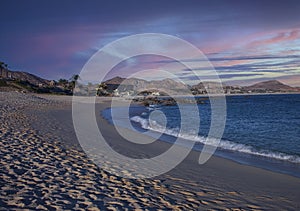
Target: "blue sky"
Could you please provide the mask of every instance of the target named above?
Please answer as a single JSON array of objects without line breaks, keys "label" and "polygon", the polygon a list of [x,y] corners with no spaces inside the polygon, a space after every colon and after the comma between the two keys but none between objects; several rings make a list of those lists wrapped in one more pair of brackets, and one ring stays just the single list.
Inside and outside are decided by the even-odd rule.
[{"label": "blue sky", "polygon": [[[245,1],[200,1],[196,0],[178,1],[157,0],[151,1],[71,1],[3,0],[1,4],[0,23],[1,30],[0,39],[0,60],[4,61],[14,70],[23,70],[50,79],[69,78],[72,74],[79,73],[84,65],[93,54],[107,44],[119,38],[140,33],[165,33],[184,39],[196,46],[206,55],[217,71],[220,77],[225,83],[234,84],[248,84],[271,79],[276,79],[294,86],[300,86],[300,1],[265,1],[261,0]],[[112,75],[128,76],[136,68],[141,69],[140,63],[146,69],[145,63],[152,63],[149,67],[156,68],[161,64],[174,62],[161,58],[140,58],[119,67]],[[196,67],[194,71],[203,71],[203,67]]]}]

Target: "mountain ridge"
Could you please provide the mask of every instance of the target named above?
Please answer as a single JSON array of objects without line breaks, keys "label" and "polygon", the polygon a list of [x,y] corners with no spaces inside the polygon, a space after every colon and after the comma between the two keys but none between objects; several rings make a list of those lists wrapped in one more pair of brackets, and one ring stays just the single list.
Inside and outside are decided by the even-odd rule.
[{"label": "mountain ridge", "polygon": [[243,87],[247,90],[253,91],[258,90],[264,90],[281,91],[289,91],[291,92],[296,91],[300,91],[300,87],[292,87],[281,82],[277,80],[267,80],[269,81],[265,81],[253,84],[253,85]]},{"label": "mountain ridge", "polygon": [[30,73],[22,71],[12,71],[4,68],[0,68],[0,78],[6,80],[15,80],[26,81],[32,84],[37,86],[42,85],[48,85],[50,84],[50,80],[44,79],[40,77]]},{"label": "mountain ridge", "polygon": [[[203,82],[199,82],[198,84],[190,86],[174,80],[170,79],[168,79],[148,81],[141,79],[135,78],[131,78],[127,79],[118,76],[105,81],[104,82],[104,83],[111,84],[121,84],[121,83],[129,85],[134,85],[134,83],[142,83],[144,84],[140,87],[151,88],[166,88],[166,86],[163,82],[167,82],[168,84],[167,88],[174,87],[181,89],[187,88],[188,87],[193,90],[203,90],[209,88],[216,88],[220,87],[218,83],[210,81]],[[225,87],[229,88],[236,89],[236,87],[240,87],[241,90],[248,91],[260,91],[264,90],[271,91],[294,92],[300,91],[300,87],[292,87],[277,80],[269,80],[267,81],[260,82],[247,86],[232,86],[224,84],[222,84],[224,88]]]},{"label": "mountain ridge", "polygon": [[[181,92],[186,92],[186,90],[190,90],[194,93],[199,94],[203,93],[203,90],[211,88],[213,89],[218,86],[218,83],[216,87],[216,82],[199,82],[198,84],[190,86],[172,79],[167,78],[167,79],[147,81],[147,80],[136,78],[128,78],[128,79],[118,76],[107,80],[103,83],[112,84],[116,85],[123,84],[133,86],[136,90],[141,91],[149,89],[159,89],[163,91],[172,92],[169,94]],[[222,84],[224,89],[228,89],[235,90],[240,89],[241,92],[260,92],[264,91],[271,92],[300,92],[300,87],[293,87],[283,83],[277,80],[270,80],[266,81],[260,82],[247,86],[233,86]],[[35,86],[48,86],[51,84],[51,80],[48,80],[27,72],[19,71],[12,71],[2,67],[0,70],[0,79],[6,81],[14,80],[21,81],[25,81]]]},{"label": "mountain ridge", "polygon": [[165,92],[169,92],[169,94],[175,94],[173,93],[178,92],[181,94],[185,94],[190,90],[189,86],[171,79],[156,80],[148,81],[143,79],[135,78],[128,78],[128,79],[117,76],[111,79],[105,81],[103,82],[109,85],[115,85],[119,84],[132,86],[132,89],[139,92],[150,89],[154,90],[159,88],[161,91]]}]

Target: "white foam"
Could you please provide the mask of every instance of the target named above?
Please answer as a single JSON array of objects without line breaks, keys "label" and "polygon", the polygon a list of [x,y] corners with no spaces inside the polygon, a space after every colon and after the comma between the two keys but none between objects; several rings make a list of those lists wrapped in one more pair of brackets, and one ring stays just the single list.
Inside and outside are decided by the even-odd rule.
[{"label": "white foam", "polygon": [[142,128],[146,129],[150,129],[147,127],[149,126],[148,122],[149,121],[145,119],[138,116],[135,116],[130,119],[135,122],[140,123]]},{"label": "white foam", "polygon": [[186,133],[181,133],[179,132],[179,128],[165,128],[160,125],[155,121],[151,121],[151,124],[149,124],[149,121],[139,116],[135,116],[130,119],[131,120],[140,124],[142,128],[169,135],[176,137],[182,138],[187,140],[199,142],[205,144],[205,143],[211,145],[216,146],[216,145],[220,148],[227,150],[250,154],[264,157],[276,159],[296,163],[300,163],[300,157],[295,155],[291,155],[283,153],[266,150],[260,150],[248,145],[233,142],[225,140],[221,140],[218,144],[218,142],[212,138],[208,139],[206,137],[197,135],[193,135]]}]

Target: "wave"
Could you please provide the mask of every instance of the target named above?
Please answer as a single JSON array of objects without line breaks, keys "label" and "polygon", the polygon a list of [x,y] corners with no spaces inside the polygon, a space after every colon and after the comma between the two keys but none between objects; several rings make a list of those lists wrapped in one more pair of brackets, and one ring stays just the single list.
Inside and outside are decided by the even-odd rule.
[{"label": "wave", "polygon": [[131,122],[132,121],[140,124],[143,129],[151,130],[157,132],[162,133],[176,137],[182,138],[188,140],[204,144],[208,142],[215,146],[226,150],[235,151],[243,153],[275,159],[292,162],[293,163],[300,163],[300,157],[296,155],[290,155],[285,153],[277,152],[266,150],[257,149],[254,147],[248,145],[237,143],[222,139],[218,144],[212,137],[208,141],[206,137],[197,135],[192,135],[187,133],[183,133],[179,132],[179,128],[166,128],[158,124],[156,121],[145,119],[139,116],[135,116],[131,118]]}]

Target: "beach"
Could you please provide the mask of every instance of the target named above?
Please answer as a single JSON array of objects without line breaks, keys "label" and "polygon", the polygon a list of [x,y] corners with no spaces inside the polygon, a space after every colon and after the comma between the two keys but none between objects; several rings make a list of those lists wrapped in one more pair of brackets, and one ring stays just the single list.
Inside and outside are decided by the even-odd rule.
[{"label": "beach", "polygon": [[[23,209],[56,210],[130,210],[134,209],[163,210],[298,210],[300,206],[300,179],[295,177],[241,164],[236,162],[215,156],[202,166],[198,164],[199,152],[193,150],[183,162],[171,171],[157,177],[148,179],[131,179],[119,177],[104,170],[93,163],[85,154],[77,140],[72,121],[72,96],[36,95],[13,92],[0,92],[0,114],[1,118],[0,135],[0,154],[1,158],[0,177],[1,192],[0,197],[0,210]],[[142,145],[132,144],[124,139],[118,134],[113,125],[109,124],[100,114],[100,111],[110,107],[110,98],[97,98],[96,108],[98,125],[101,131],[116,151],[125,154],[134,154],[138,157],[153,156],[169,148],[171,144],[158,140],[146,148]],[[128,134],[134,135],[135,132],[128,130]],[[117,104],[122,105],[122,99]]]}]

